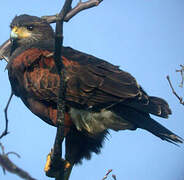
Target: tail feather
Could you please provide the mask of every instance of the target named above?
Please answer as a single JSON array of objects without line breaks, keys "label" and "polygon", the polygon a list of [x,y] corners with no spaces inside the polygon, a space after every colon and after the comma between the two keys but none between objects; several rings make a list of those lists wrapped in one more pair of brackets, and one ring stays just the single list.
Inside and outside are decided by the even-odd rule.
[{"label": "tail feather", "polygon": [[168,142],[176,144],[177,143],[183,143],[183,139],[177,135],[157,122],[150,117],[148,117],[148,119],[144,121],[144,123],[140,125],[141,127],[142,128],[150,132],[156,136]]},{"label": "tail feather", "polygon": [[160,113],[158,114],[154,114],[159,116],[161,117],[168,118],[168,115],[172,114],[171,109],[170,109],[168,104],[164,99],[156,97],[151,96],[149,97],[150,103],[151,104],[152,104],[156,106],[160,107]]},{"label": "tail feather", "polygon": [[163,99],[156,97],[151,96],[147,96],[147,99],[143,101],[144,100],[140,100],[134,101],[136,100],[130,100],[123,102],[122,103],[122,104],[130,107],[130,108],[134,108],[135,110],[139,110],[139,111],[152,114],[160,117],[167,118],[172,113],[167,102]]},{"label": "tail feather", "polygon": [[126,106],[120,107],[117,106],[113,108],[114,112],[120,116],[124,119],[128,121],[132,124],[136,126],[135,127],[144,129],[148,131],[161,139],[174,144],[181,143],[183,143],[184,140],[180,137],[175,134],[171,131],[163,126],[159,123],[152,119],[148,113],[141,112],[134,109]]}]

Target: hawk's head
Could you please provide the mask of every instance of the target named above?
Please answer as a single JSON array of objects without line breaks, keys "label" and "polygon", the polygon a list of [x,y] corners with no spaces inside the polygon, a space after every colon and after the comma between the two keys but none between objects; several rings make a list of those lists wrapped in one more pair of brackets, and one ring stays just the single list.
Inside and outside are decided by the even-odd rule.
[{"label": "hawk's head", "polygon": [[10,25],[11,31],[10,39],[13,41],[16,41],[18,45],[25,45],[29,43],[33,43],[42,40],[46,40],[53,39],[54,37],[54,32],[52,28],[49,23],[48,23],[44,20],[38,17],[24,14],[23,15],[17,16],[13,19]]}]

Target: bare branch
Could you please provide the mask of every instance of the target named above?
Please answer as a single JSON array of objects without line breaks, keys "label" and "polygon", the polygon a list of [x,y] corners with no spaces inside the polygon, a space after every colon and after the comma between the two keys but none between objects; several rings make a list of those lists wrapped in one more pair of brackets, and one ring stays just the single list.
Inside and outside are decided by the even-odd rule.
[{"label": "bare branch", "polygon": [[17,153],[11,152],[5,154],[3,145],[0,142],[0,145],[2,149],[2,154],[0,154],[0,165],[3,169],[3,170],[5,174],[5,170],[17,175],[22,178],[26,180],[36,180],[36,179],[32,177],[25,171],[20,168],[16,165],[8,158],[8,154],[16,154],[17,156]]},{"label": "bare branch", "polygon": [[3,55],[1,56],[3,60],[4,59],[8,64],[9,60],[9,59]]},{"label": "bare branch", "polygon": [[5,118],[5,129],[1,135],[0,134],[0,139],[7,135],[8,133],[8,118],[7,113],[9,105],[13,96],[13,92],[12,91],[6,106],[4,110]]},{"label": "bare branch", "polygon": [[109,169],[105,176],[104,176],[102,180],[103,180],[107,179],[108,175],[112,172],[112,169]]},{"label": "bare branch", "polygon": [[116,175],[113,174],[112,176],[114,180],[117,180]]},{"label": "bare branch", "polygon": [[[92,8],[99,5],[103,0],[89,0],[85,2],[79,1],[79,2],[76,6],[67,13],[64,19],[65,22],[67,22],[77,14],[82,11],[86,9]],[[44,19],[49,23],[55,23],[57,19],[58,15],[56,14],[57,15],[46,16],[42,16],[42,19]]]},{"label": "bare branch", "polygon": [[184,105],[184,103],[183,98],[179,96],[176,92],[173,87],[169,76],[166,77],[172,90],[172,93],[177,97],[180,102],[180,104]]},{"label": "bare branch", "polygon": [[6,153],[7,156],[11,154],[15,155],[19,158],[21,158],[21,157],[18,153],[14,152],[10,152]]},{"label": "bare branch", "polygon": [[181,74],[181,78],[182,78],[181,82],[179,86],[180,87],[182,88],[184,83],[184,66],[182,65],[180,65],[181,69],[180,70],[176,70],[176,72],[180,72]]},{"label": "bare branch", "polygon": [[0,47],[0,60],[4,59],[6,62],[9,62],[10,50],[11,42],[9,39],[3,43]]},{"label": "bare branch", "polygon": [[64,166],[62,167],[61,168],[62,162],[61,163],[62,152],[62,143],[64,139],[64,130],[65,110],[65,91],[66,87],[64,69],[63,71],[64,67],[62,60],[61,62],[62,53],[63,39],[63,27],[64,19],[67,13],[70,11],[72,2],[74,0],[65,0],[65,1],[64,5],[56,19],[56,24],[55,41],[55,45],[54,58],[57,69],[60,79],[60,87],[58,95],[57,106],[57,131],[55,139],[53,151],[51,153],[51,162],[50,168],[46,173],[47,176],[53,176],[53,173],[56,180],[66,180],[69,178],[65,176]]},{"label": "bare branch", "polygon": [[0,147],[2,151],[2,154],[5,154],[4,145],[3,147],[2,143],[0,143]]},{"label": "bare branch", "polygon": [[[10,50],[11,42],[9,39],[3,43],[0,47],[0,60],[4,59],[7,63],[9,62]],[[4,110],[5,118],[5,129],[1,135],[0,134],[0,139],[7,135],[8,133],[8,122],[7,111],[11,100],[13,95],[12,91],[6,106]]]}]

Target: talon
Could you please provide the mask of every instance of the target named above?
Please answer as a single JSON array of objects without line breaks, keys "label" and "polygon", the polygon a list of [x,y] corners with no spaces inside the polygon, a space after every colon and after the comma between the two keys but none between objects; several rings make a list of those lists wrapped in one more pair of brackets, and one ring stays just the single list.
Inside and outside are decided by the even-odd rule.
[{"label": "talon", "polygon": [[50,170],[51,160],[51,151],[47,156],[46,165],[45,163],[44,171],[47,172]]},{"label": "talon", "polygon": [[68,169],[71,165],[66,159],[65,162],[64,170]]},{"label": "talon", "polygon": [[[57,161],[59,162],[52,162],[51,158],[52,154],[52,149],[51,151],[47,156],[46,164],[45,165],[44,170],[47,176],[50,177],[56,177],[56,176],[58,173],[59,172],[63,169],[65,171],[67,171],[71,166],[71,164],[69,163],[70,162],[61,158],[61,159]],[[54,167],[55,163],[59,163],[60,165],[57,164],[56,168],[55,165]]]}]

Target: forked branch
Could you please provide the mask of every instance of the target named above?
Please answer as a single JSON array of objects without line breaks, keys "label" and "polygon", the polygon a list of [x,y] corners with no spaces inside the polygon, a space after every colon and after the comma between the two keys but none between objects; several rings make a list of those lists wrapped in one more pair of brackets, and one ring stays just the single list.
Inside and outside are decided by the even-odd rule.
[{"label": "forked branch", "polygon": [[172,84],[169,76],[166,77],[168,81],[173,94],[175,95],[180,102],[180,104],[184,105],[184,103],[183,98],[178,95],[174,89],[173,85]]},{"label": "forked branch", "polygon": [[[82,2],[80,1],[77,6],[72,9],[72,4],[73,0],[65,0],[64,6],[58,15],[52,16],[52,21],[47,17],[41,17],[46,19],[49,23],[54,22],[56,22],[55,43],[55,48],[54,57],[55,63],[57,67],[58,73],[60,77],[60,88],[58,96],[57,109],[57,132],[56,136],[53,150],[51,153],[51,175],[52,177],[52,172],[56,171],[60,168],[60,169],[59,173],[56,173],[55,179],[58,180],[68,180],[71,172],[72,167],[68,168],[69,169],[64,170],[64,165],[62,169],[61,168],[61,164],[58,160],[62,157],[62,148],[61,148],[64,137],[64,132],[65,104],[65,86],[66,86],[64,70],[64,66],[61,60],[62,54],[62,50],[61,46],[63,45],[63,25],[64,21],[68,21],[73,17],[79,12],[85,9],[87,9],[98,5],[102,0],[98,1],[90,0],[86,2]],[[47,175],[50,176],[48,172],[47,171]]]},{"label": "forked branch", "polygon": [[184,81],[184,66],[182,65],[180,65],[181,69],[177,70],[176,71],[176,72],[180,72],[181,76],[181,82],[179,86],[182,87],[183,87]]},{"label": "forked branch", "polygon": [[112,171],[112,169],[109,169],[105,176],[104,176],[102,180],[108,179],[107,178]]},{"label": "forked branch", "polygon": [[[114,170],[110,169],[109,169],[105,176],[104,176],[102,180],[106,180],[111,172]],[[112,177],[114,180],[117,180],[116,175],[113,174]]]},{"label": "forked branch", "polygon": [[28,180],[36,180],[36,179],[30,176],[29,173],[28,173],[22,169],[20,168],[11,161],[8,156],[10,154],[14,154],[19,157],[20,157],[17,153],[13,152],[11,152],[5,153],[3,145],[0,142],[0,146],[2,150],[2,153],[0,153],[0,165],[3,169],[4,174],[7,171],[11,173],[13,173],[17,175],[23,179]]},{"label": "forked branch", "polygon": [[[67,22],[76,15],[80,12],[87,9],[92,8],[99,5],[103,0],[89,0],[85,2],[79,1],[78,4],[67,13],[64,19],[65,22]],[[46,16],[42,16],[42,19],[44,19],[49,23],[55,23],[57,19],[58,15],[56,14],[57,15]]]}]

